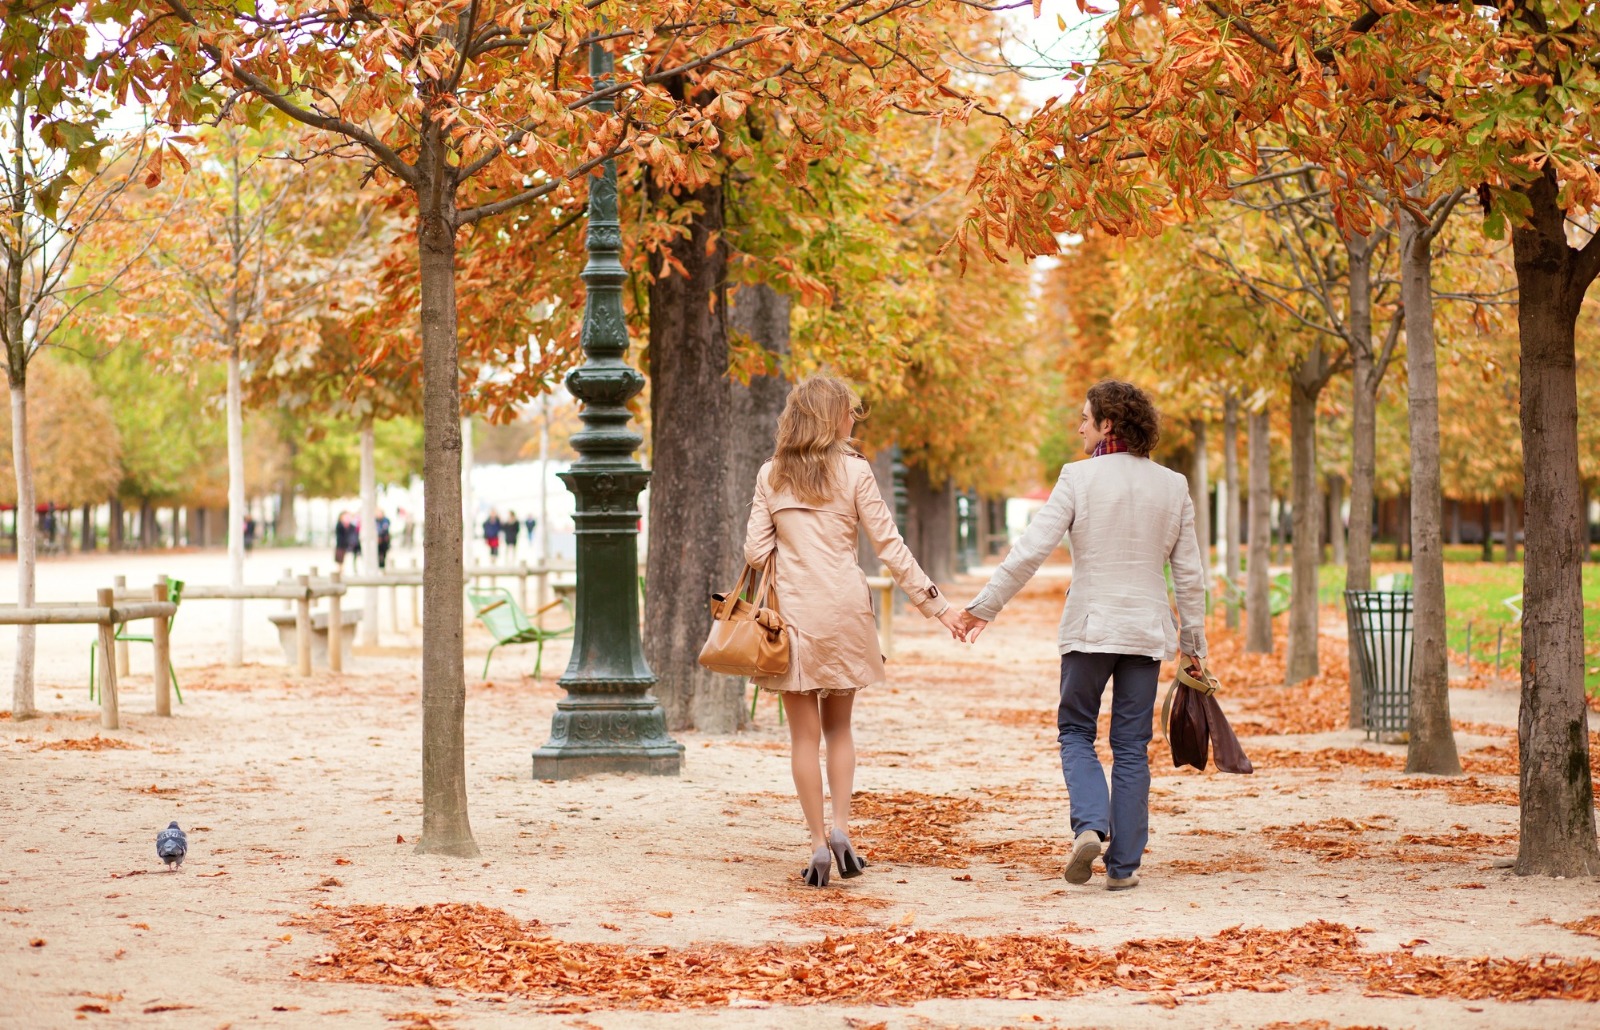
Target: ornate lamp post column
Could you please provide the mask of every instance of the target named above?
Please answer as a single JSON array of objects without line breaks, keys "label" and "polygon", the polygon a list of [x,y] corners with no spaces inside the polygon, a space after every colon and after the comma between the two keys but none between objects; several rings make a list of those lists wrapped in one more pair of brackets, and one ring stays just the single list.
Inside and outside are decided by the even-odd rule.
[{"label": "ornate lamp post column", "polygon": [[[656,680],[645,659],[639,631],[637,544],[638,498],[650,475],[632,456],[643,438],[630,427],[627,401],[643,390],[644,376],[624,361],[629,344],[622,297],[626,273],[620,262],[621,232],[618,216],[615,164],[607,161],[603,177],[589,180],[588,262],[582,274],[587,288],[582,338],[586,361],[567,377],[568,390],[582,402],[582,429],[571,440],[580,457],[561,478],[576,497],[577,579],[575,626],[571,661],[559,682],[568,696],[557,703],[550,740],[531,756],[534,778],[567,778],[601,772],[639,772],[677,775],[684,747],[668,737],[663,709],[647,692]],[[609,79],[613,67],[610,56],[599,43],[590,45],[590,71],[597,87]],[[614,103],[604,99],[593,106],[609,112]]]}]

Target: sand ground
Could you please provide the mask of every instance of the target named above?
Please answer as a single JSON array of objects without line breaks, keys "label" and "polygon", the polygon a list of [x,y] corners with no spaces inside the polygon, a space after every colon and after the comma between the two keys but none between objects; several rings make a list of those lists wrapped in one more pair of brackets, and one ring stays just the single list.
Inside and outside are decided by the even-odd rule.
[{"label": "sand ground", "polygon": [[[1213,935],[1232,926],[1284,929],[1326,919],[1360,929],[1365,949],[1439,955],[1600,959],[1600,940],[1559,925],[1600,913],[1596,882],[1517,878],[1491,861],[1515,853],[1514,776],[1476,772],[1477,795],[1423,786],[1392,768],[1402,749],[1364,743],[1359,730],[1259,735],[1294,726],[1295,694],[1230,708],[1259,767],[1250,778],[1157,769],[1144,883],[1128,894],[1066,885],[1058,875],[1070,832],[1053,735],[1057,668],[1052,642],[1063,570],[1049,568],[974,647],[964,648],[912,613],[900,617],[889,683],[859,697],[858,843],[876,861],[865,877],[819,892],[798,883],[806,836],[789,789],[786,737],[765,695],[751,730],[731,738],[686,734],[682,776],[543,782],[531,779],[529,753],[546,739],[567,647],[552,645],[541,681],[526,677],[531,653],[498,655],[490,682],[477,680],[488,638],[468,636],[468,777],[478,861],[418,856],[420,712],[415,635],[384,635],[390,654],[356,659],[342,676],[289,677],[265,614],[277,606],[252,605],[246,667],[220,666],[223,603],[186,606],[174,631],[185,702],[170,720],[154,717],[146,648],[123,686],[124,728],[103,732],[86,692],[88,632],[42,631],[38,721],[0,720],[0,1026],[310,1026],[791,1027],[1189,1026],[1594,1027],[1591,1004],[1365,996],[1358,985],[1161,998],[1125,989],[1060,1000],[942,999],[901,1006],[839,1004],[565,1012],[515,996],[307,980],[330,941],[292,922],[320,905],[476,902],[536,920],[563,941],[676,947],[699,942],[815,942],[829,932],[906,925],[975,936],[1063,933],[1085,947],[1110,948],[1135,938]],[[219,560],[212,555],[69,560],[43,566],[42,598],[86,597],[114,570],[141,584],[158,569],[203,579]],[[1452,692],[1462,751],[1489,756],[1514,744],[1516,693],[1507,684]],[[152,838],[172,818],[189,830],[190,858],[180,874],[159,871]],[[307,556],[257,555],[259,579]],[[1328,619],[1325,658],[1341,651],[1336,619]],[[0,641],[0,668],[11,669],[13,638]],[[968,576],[950,592],[969,597],[981,580]],[[125,746],[69,745],[99,735]]]}]

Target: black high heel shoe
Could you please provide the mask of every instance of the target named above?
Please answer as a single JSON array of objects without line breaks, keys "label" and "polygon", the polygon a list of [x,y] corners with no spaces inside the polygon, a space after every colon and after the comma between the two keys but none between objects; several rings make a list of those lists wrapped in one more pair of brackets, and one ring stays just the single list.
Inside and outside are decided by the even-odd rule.
[{"label": "black high heel shoe", "polygon": [[858,855],[843,832],[834,828],[830,833],[828,846],[838,866],[841,878],[849,879],[861,875],[869,864]]},{"label": "black high heel shoe", "polygon": [[802,875],[806,884],[813,887],[820,888],[828,886],[830,882],[833,854],[828,845],[823,845],[814,851],[810,865],[803,870]]}]

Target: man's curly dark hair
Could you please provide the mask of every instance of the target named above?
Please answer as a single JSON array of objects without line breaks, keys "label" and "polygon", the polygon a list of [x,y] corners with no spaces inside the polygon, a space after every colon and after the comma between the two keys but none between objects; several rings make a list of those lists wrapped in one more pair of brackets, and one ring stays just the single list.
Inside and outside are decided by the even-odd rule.
[{"label": "man's curly dark hair", "polygon": [[1112,423],[1111,432],[1128,447],[1130,452],[1146,458],[1157,444],[1160,434],[1160,416],[1148,397],[1142,390],[1130,383],[1107,379],[1098,383],[1089,389],[1087,396],[1093,418],[1097,425],[1107,419]]}]

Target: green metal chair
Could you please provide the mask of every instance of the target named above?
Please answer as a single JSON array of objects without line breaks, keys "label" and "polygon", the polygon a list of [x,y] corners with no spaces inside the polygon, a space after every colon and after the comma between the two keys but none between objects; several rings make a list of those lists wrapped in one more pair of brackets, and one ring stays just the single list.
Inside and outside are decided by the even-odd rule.
[{"label": "green metal chair", "polygon": [[[114,639],[120,642],[133,642],[153,644],[153,636],[129,633],[130,623],[123,623],[118,626]],[[89,674],[89,692],[91,701],[97,700],[97,680],[95,675],[98,639],[91,643],[91,660]],[[168,581],[169,593],[169,600],[176,605],[181,605],[184,580],[172,579]],[[180,704],[184,702],[175,669],[169,657],[169,673],[174,691]]]},{"label": "green metal chair", "polygon": [[[750,719],[753,725],[755,719],[757,704],[761,690],[760,685],[754,685],[753,690],[750,711]],[[777,695],[778,720],[780,726],[784,725],[785,719],[783,696],[780,691]]]},{"label": "green metal chair", "polygon": [[[504,588],[468,589],[468,597],[477,619],[483,623],[495,640],[486,657],[482,678],[486,680],[494,652],[502,646],[514,644],[534,644],[537,648],[534,678],[540,678],[543,648],[546,641],[571,635],[574,628],[570,621],[567,626],[557,629],[544,629],[534,624],[522,610],[510,591]],[[563,599],[556,599],[535,612],[535,617],[556,608],[566,608],[567,602]]]}]

